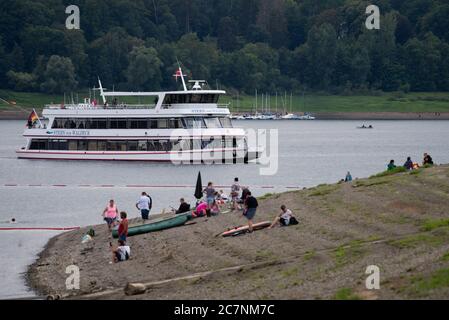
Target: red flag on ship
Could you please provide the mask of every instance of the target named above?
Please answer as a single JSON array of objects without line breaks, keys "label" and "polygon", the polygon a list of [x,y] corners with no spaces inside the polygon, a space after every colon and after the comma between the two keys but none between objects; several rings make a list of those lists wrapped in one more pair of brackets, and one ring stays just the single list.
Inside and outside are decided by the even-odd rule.
[{"label": "red flag on ship", "polygon": [[176,81],[177,81],[179,77],[182,77],[182,71],[180,67],[176,72],[175,75],[172,75],[175,77]]}]

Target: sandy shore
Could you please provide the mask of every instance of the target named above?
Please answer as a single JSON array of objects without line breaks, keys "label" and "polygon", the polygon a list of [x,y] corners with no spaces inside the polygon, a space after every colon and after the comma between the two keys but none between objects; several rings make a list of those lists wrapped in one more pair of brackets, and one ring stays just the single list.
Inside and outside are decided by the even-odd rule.
[{"label": "sandy shore", "polygon": [[[129,261],[110,265],[109,235],[104,225],[95,226],[96,236],[92,242],[81,244],[82,236],[89,228],[60,235],[51,240],[36,262],[29,268],[28,283],[42,294],[58,294],[67,298],[84,299],[332,299],[394,299],[449,298],[449,166],[440,166],[408,173],[358,180],[349,184],[325,185],[306,190],[270,195],[262,198],[255,221],[272,220],[281,204],[287,205],[297,216],[300,222],[298,226],[259,231],[234,238],[214,237],[225,229],[245,222],[239,213],[231,213],[212,218],[195,220],[196,224],[130,238],[132,256]],[[81,273],[81,290],[69,292],[65,289],[66,267],[73,264],[79,266]],[[365,289],[366,269],[370,265],[378,265],[381,271],[381,290],[369,291]],[[129,283],[146,283],[146,293],[134,296],[126,296],[123,289]]]},{"label": "sandy shore", "polygon": [[[340,112],[338,113],[314,113],[314,116],[319,120],[356,120],[365,121],[372,120],[449,120],[449,112],[439,113],[430,112],[418,113],[383,112]],[[26,120],[28,117],[31,110],[27,112],[19,110],[0,110],[0,120]],[[41,110],[37,110],[39,114]]]}]

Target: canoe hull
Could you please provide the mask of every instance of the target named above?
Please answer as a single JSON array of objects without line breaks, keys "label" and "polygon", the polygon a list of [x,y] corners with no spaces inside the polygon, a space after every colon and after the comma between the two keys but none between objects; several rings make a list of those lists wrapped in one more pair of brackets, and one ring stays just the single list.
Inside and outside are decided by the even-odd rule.
[{"label": "canoe hull", "polygon": [[[151,222],[146,224],[130,226],[128,230],[128,237],[140,235],[148,233],[160,231],[180,226],[185,224],[188,220],[188,214],[181,214],[176,216],[164,219]],[[118,230],[113,230],[112,234],[114,238],[118,238]]]}]

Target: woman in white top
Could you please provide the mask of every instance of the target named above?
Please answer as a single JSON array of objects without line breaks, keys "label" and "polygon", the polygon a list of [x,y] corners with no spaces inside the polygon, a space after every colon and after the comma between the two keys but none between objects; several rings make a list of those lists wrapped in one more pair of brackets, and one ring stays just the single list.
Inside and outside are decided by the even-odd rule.
[{"label": "woman in white top", "polygon": [[281,212],[274,220],[270,227],[271,228],[279,224],[279,225],[284,226],[294,225],[299,224],[297,220],[294,216],[291,210],[287,209],[285,205],[281,205]]}]

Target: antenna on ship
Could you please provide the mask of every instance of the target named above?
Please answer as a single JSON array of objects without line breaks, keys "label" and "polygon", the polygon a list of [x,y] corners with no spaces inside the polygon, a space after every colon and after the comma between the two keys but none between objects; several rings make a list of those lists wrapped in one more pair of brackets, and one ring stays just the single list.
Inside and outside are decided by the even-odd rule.
[{"label": "antenna on ship", "polygon": [[181,66],[179,61],[177,59],[178,69],[173,77],[174,76],[176,80],[177,80],[179,76],[182,80],[183,87],[184,91],[188,91],[185,81],[184,77],[187,76],[183,74]]},{"label": "antenna on ship", "polygon": [[103,101],[103,104],[106,104],[107,101],[104,94],[104,90],[105,90],[102,86],[102,84],[100,78],[98,77],[99,88],[98,89],[94,88],[94,90],[99,90]]}]

